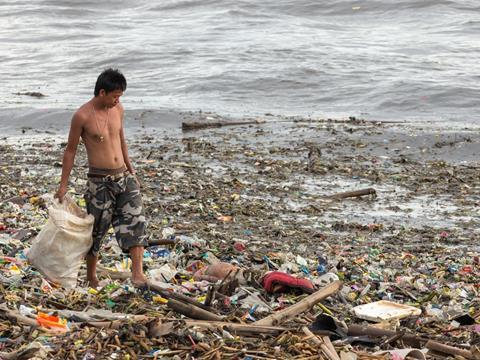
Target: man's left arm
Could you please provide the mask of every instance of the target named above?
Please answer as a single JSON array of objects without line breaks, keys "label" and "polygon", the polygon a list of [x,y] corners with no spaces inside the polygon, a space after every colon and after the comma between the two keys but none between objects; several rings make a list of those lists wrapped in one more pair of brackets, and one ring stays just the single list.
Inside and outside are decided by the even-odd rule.
[{"label": "man's left arm", "polygon": [[120,135],[121,147],[125,165],[126,165],[128,171],[133,175],[137,174],[136,173],[130,161],[128,154],[128,149],[125,138],[124,132],[124,128],[123,124],[124,120],[124,111],[123,106],[119,103],[119,108],[121,124],[120,129]]}]

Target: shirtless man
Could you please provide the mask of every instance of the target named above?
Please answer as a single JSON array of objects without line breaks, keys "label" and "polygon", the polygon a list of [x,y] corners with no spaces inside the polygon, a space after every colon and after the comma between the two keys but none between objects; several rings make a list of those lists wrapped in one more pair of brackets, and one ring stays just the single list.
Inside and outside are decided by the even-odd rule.
[{"label": "shirtless man", "polygon": [[89,166],[87,189],[85,196],[88,213],[93,215],[95,219],[93,231],[93,245],[86,257],[87,263],[87,279],[91,287],[95,288],[99,285],[96,273],[97,260],[102,241],[109,228],[113,226],[118,243],[124,252],[129,252],[132,260],[132,282],[137,286],[145,286],[147,280],[143,272],[143,258],[144,248],[147,244],[145,233],[145,221],[139,184],[128,155],[123,126],[124,109],[119,100],[127,86],[125,78],[118,70],[108,69],[99,75],[95,86],[94,97],[79,108],[72,118],[68,141],[63,157],[62,173],[60,185],[55,197],[62,201],[67,191],[68,179],[72,169],[78,144],[81,136],[86,148]]}]

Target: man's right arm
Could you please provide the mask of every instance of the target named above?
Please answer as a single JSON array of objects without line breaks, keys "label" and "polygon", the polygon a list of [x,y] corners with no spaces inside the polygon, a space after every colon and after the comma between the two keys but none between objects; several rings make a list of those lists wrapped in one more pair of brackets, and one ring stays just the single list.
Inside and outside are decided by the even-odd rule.
[{"label": "man's right arm", "polygon": [[68,181],[71,171],[73,167],[77,148],[82,131],[83,126],[83,122],[81,116],[77,113],[72,117],[71,125],[69,133],[68,142],[66,148],[64,152],[62,164],[62,173],[61,178],[60,185],[55,197],[62,201],[67,191],[68,187]]}]

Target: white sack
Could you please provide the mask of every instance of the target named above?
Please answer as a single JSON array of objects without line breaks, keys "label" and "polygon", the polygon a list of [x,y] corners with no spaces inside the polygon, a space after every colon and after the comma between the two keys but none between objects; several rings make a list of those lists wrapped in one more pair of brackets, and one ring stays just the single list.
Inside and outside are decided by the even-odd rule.
[{"label": "white sack", "polygon": [[60,284],[66,288],[72,288],[76,286],[77,278],[79,270],[85,257],[92,245],[92,232],[94,220],[93,216],[88,214],[83,210],[67,195],[61,204],[57,199],[50,201],[48,209],[49,215],[48,221],[34,240],[30,249],[27,254],[28,260],[50,280]]}]

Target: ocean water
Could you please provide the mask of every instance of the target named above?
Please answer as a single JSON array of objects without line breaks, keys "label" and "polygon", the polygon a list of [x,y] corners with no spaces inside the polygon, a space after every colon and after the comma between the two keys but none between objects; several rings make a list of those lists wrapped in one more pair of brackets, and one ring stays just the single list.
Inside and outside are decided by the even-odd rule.
[{"label": "ocean water", "polygon": [[[105,67],[117,67],[127,76],[128,86],[123,101],[128,109],[202,110],[237,116],[254,116],[266,113],[322,117],[361,116],[370,119],[456,121],[480,123],[480,0],[332,0],[318,1],[296,0],[161,0],[95,0],[0,0],[0,108],[74,109],[90,98],[96,78]],[[47,95],[40,98],[17,94],[33,91]]]}]

